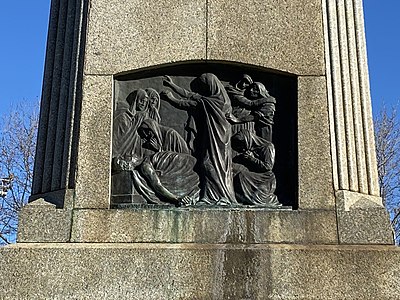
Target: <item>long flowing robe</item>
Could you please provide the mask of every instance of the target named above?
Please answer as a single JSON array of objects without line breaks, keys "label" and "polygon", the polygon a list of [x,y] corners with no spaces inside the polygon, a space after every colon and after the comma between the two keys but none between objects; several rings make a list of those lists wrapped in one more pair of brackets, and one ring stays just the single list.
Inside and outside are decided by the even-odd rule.
[{"label": "long flowing robe", "polygon": [[280,206],[277,197],[274,193],[276,186],[276,181],[275,176],[272,170],[275,158],[275,150],[272,143],[255,135],[247,130],[243,130],[242,132],[245,138],[247,152],[250,152],[252,156],[247,158],[240,154],[234,158],[234,179],[236,196],[238,201],[244,204],[251,205],[268,206],[275,207]]},{"label": "long flowing robe", "polygon": [[[156,171],[162,185],[173,194],[179,197],[188,196],[194,204],[199,199],[199,175],[193,170],[196,163],[196,159],[188,154],[169,151],[160,151],[151,156],[150,162]],[[142,196],[148,203],[159,204],[166,204],[165,199],[160,199],[146,179],[139,170],[134,170],[132,173],[132,177],[133,183],[138,194]]]},{"label": "long flowing robe", "polygon": [[201,161],[204,172],[204,180],[201,195],[201,202],[209,204],[228,204],[237,203],[234,192],[233,185],[231,140],[231,126],[225,117],[232,109],[230,100],[223,85],[215,75],[210,73],[205,73],[198,78],[201,88],[200,94],[193,96],[199,103],[204,111],[204,124],[197,124],[204,127],[203,146],[205,150]]}]

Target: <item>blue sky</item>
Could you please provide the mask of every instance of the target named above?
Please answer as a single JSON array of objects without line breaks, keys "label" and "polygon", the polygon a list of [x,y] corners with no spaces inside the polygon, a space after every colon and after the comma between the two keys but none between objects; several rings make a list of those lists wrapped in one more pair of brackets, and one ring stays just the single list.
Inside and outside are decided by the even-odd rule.
[{"label": "blue sky", "polygon": [[400,0],[364,0],[365,28],[366,26],[367,43],[368,57],[370,74],[371,92],[374,110],[379,109],[380,105],[383,101],[387,104],[395,104],[400,101],[400,7]]},{"label": "blue sky", "polygon": [[[0,54],[0,115],[12,104],[25,99],[32,101],[40,97],[41,90],[50,0],[2,0],[0,4],[0,37],[1,41]],[[378,110],[383,100],[388,104],[395,103],[400,100],[400,0],[364,0],[364,6],[371,85],[371,92],[374,110]]]}]

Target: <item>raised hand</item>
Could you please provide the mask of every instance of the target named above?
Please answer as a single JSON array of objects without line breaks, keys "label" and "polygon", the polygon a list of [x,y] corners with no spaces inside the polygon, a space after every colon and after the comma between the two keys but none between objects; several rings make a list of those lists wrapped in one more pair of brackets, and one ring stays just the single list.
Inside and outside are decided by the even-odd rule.
[{"label": "raised hand", "polygon": [[168,90],[163,90],[160,94],[160,96],[161,98],[166,100],[170,100],[173,96],[172,92]]},{"label": "raised hand", "polygon": [[163,85],[166,86],[170,87],[173,83],[173,81],[171,77],[167,75],[164,75],[163,78]]}]

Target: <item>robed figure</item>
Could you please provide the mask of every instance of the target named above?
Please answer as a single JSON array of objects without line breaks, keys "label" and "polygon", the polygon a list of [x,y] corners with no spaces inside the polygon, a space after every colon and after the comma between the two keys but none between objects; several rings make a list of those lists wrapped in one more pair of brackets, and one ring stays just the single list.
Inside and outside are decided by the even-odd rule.
[{"label": "robed figure", "polygon": [[196,128],[203,127],[202,136],[196,138],[201,141],[202,149],[197,155],[200,169],[201,180],[199,204],[230,205],[236,203],[233,185],[231,141],[231,126],[225,116],[230,113],[232,109],[230,100],[223,85],[215,75],[210,73],[205,73],[191,82],[192,92],[180,87],[174,83],[170,77],[165,76],[163,84],[169,87],[181,97],[176,97],[170,92],[166,92],[162,94],[165,99],[171,102],[176,103],[184,102],[200,111],[197,115]]}]

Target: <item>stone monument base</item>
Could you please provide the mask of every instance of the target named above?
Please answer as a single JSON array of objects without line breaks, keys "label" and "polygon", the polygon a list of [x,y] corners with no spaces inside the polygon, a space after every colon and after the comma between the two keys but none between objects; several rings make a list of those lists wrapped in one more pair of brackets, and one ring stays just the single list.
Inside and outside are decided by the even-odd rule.
[{"label": "stone monument base", "polygon": [[169,244],[147,243],[121,244],[81,243],[21,243],[0,249],[0,260],[2,264],[0,271],[0,287],[2,299],[198,299],[398,299],[400,286],[398,263],[400,259],[400,249],[393,246],[344,246],[326,245],[252,244],[248,245],[226,244]]}]

